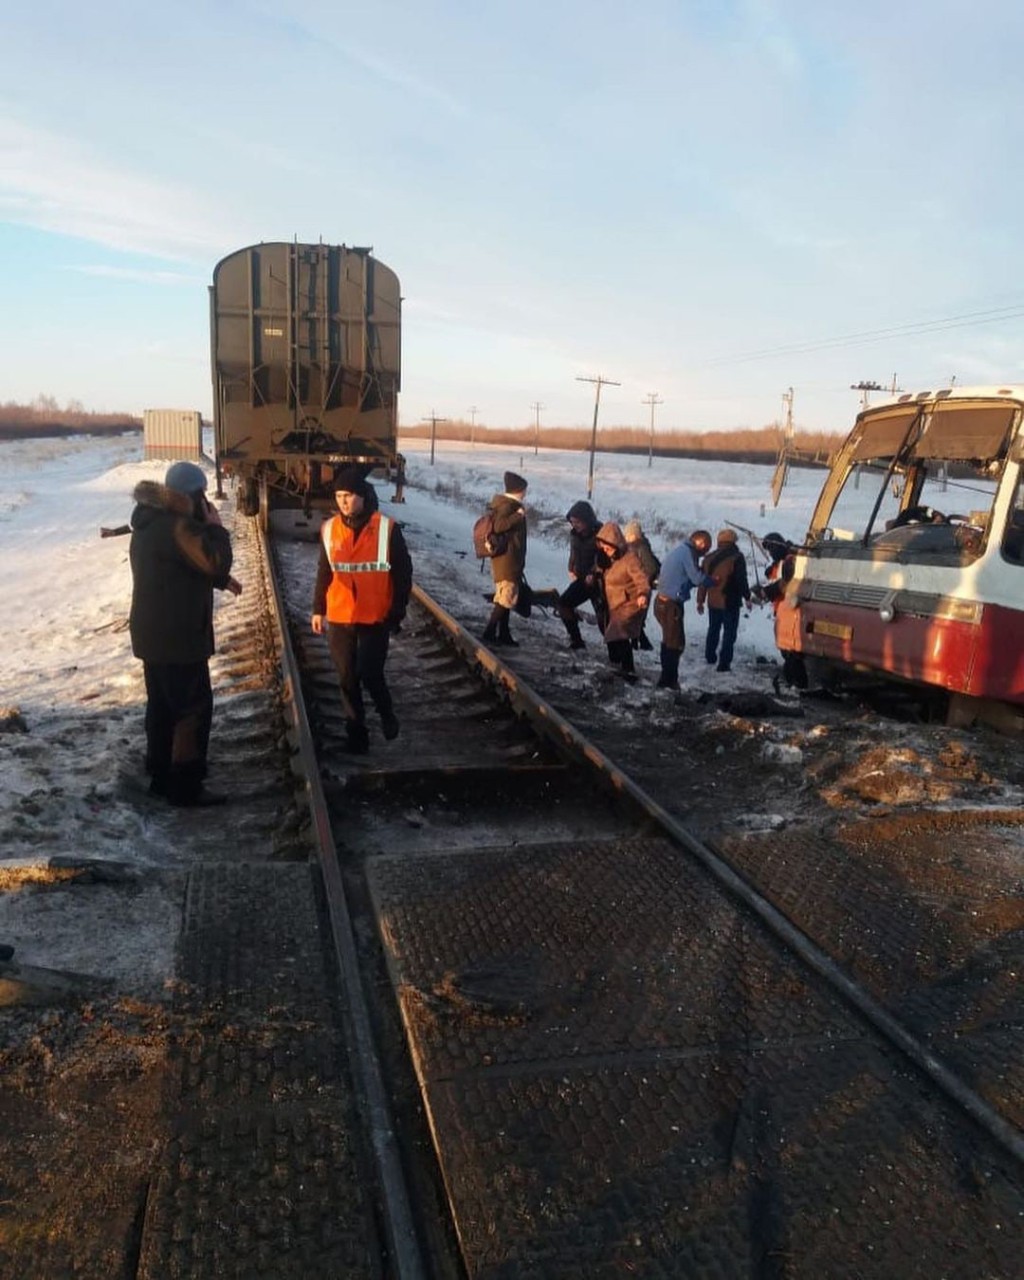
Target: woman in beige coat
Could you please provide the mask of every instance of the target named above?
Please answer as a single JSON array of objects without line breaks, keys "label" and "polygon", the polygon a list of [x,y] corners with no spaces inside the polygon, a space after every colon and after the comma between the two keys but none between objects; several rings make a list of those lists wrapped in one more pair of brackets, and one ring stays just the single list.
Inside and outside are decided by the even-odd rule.
[{"label": "woman in beige coat", "polygon": [[604,635],[610,661],[628,681],[636,681],[632,643],[640,634],[650,594],[649,579],[638,557],[628,547],[620,526],[613,521],[601,526],[596,537],[597,554],[596,567],[602,587],[607,612]]}]

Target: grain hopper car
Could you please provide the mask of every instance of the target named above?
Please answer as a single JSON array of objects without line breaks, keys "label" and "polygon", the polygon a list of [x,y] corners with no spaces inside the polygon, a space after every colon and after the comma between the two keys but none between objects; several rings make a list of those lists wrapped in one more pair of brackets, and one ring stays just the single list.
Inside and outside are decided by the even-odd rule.
[{"label": "grain hopper car", "polygon": [[210,293],[211,347],[217,475],[235,478],[240,509],[268,526],[272,512],[313,526],[333,507],[331,482],[336,466],[359,462],[394,483],[399,502],[404,484],[404,461],[398,450],[397,400],[400,384],[400,290],[397,275],[365,249],[335,245],[270,242],[239,249],[216,264]]}]

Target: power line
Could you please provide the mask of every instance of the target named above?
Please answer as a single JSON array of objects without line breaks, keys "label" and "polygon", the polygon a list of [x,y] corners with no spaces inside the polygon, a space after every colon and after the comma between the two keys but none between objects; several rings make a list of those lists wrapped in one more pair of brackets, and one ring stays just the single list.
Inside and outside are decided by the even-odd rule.
[{"label": "power line", "polygon": [[818,341],[791,344],[749,352],[729,357],[716,357],[704,362],[702,367],[741,363],[783,355],[802,354],[881,340],[892,337],[905,337],[942,332],[952,329],[1000,322],[1024,317],[1024,308],[1018,303],[1012,307],[996,308],[928,321],[913,322],[881,329],[858,332]]}]

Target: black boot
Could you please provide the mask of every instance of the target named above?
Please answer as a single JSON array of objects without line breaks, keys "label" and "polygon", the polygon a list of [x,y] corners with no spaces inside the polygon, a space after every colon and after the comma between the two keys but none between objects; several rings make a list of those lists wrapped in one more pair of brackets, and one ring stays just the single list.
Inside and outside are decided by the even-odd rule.
[{"label": "black boot", "polygon": [[502,645],[508,647],[518,647],[518,642],[511,636],[509,623],[510,611],[507,609],[503,609],[503,616],[498,625],[498,633],[497,642]]},{"label": "black boot", "polygon": [[586,647],[580,632],[579,622],[574,608],[564,605],[559,605],[557,611],[565,627],[569,637],[570,649],[577,650]]},{"label": "black boot", "polygon": [[500,606],[494,605],[491,615],[481,637],[484,641],[493,642],[498,639],[499,631],[499,626],[504,615],[507,621],[507,615],[508,611]]}]

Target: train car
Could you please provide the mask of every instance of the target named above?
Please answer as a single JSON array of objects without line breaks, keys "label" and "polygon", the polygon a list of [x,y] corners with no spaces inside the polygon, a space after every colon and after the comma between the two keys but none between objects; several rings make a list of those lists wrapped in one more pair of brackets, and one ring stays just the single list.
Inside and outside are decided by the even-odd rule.
[{"label": "train car", "polygon": [[938,694],[949,724],[983,719],[1017,731],[1024,722],[1024,386],[953,388],[905,395],[863,410],[835,458],[815,508],[804,546],[796,554],[793,577],[776,615],[776,642],[782,652],[802,656],[812,680],[854,682],[858,676],[903,681]]},{"label": "train car", "polygon": [[268,525],[272,512],[289,513],[298,525],[310,523],[314,513],[333,509],[331,482],[336,465],[361,462],[396,483],[395,499],[401,502],[405,463],[397,448],[397,399],[400,386],[400,290],[397,275],[365,249],[335,245],[270,242],[242,248],[221,260],[214,269],[210,300],[215,449],[218,475],[233,476],[239,486],[239,509]]}]

